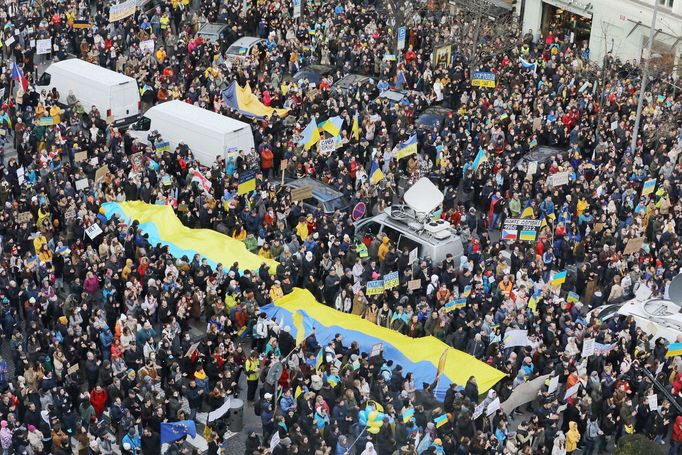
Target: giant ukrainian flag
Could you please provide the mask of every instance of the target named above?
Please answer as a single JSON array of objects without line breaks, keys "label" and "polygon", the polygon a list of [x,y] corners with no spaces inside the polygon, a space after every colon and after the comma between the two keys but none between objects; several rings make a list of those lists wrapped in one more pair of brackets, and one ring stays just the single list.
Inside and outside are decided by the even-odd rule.
[{"label": "giant ukrainian flag", "polygon": [[[374,344],[382,343],[384,357],[414,373],[416,385],[433,383],[438,372],[439,361],[447,350],[447,361],[436,390],[437,396],[442,399],[450,383],[465,384],[471,375],[476,377],[480,392],[486,391],[504,377],[503,373],[465,353],[454,349],[432,336],[414,339],[387,328],[380,327],[358,316],[339,312],[316,301],[309,291],[296,288],[292,293],[261,309],[270,317],[275,318],[294,328],[292,333],[299,342],[316,328],[318,342],[323,345],[331,341],[336,333],[341,333],[346,341],[357,340],[362,351],[370,352]],[[120,203],[112,202],[103,204],[104,214],[109,220],[114,214],[130,224],[134,220],[139,221],[139,228],[149,235],[149,242],[154,245],[158,243],[167,246],[174,257],[186,256],[191,258],[197,253],[206,258],[214,268],[217,263],[231,264],[237,261],[242,270],[255,270],[265,261],[274,273],[277,261],[267,260],[248,251],[242,242],[212,230],[187,228],[181,223],[170,206],[151,205],[138,201]]]},{"label": "giant ukrainian flag", "polygon": [[274,303],[260,308],[267,314],[269,319],[284,320],[284,325],[292,326],[292,333],[297,339],[301,339],[299,332],[304,330],[304,337],[310,335],[315,327],[317,341],[323,346],[333,339],[335,334],[341,333],[347,342],[358,341],[361,352],[370,352],[374,344],[383,343],[383,358],[393,360],[394,364],[400,364],[406,372],[413,372],[416,384],[421,387],[422,383],[432,384],[436,377],[441,356],[447,350],[447,361],[436,390],[437,396],[442,399],[451,382],[462,386],[472,375],[476,377],[480,393],[488,390],[504,377],[503,373],[470,355],[450,347],[433,336],[412,338],[390,329],[379,326],[356,315],[343,313],[317,302],[309,291],[296,288],[293,292],[279,299]]}]

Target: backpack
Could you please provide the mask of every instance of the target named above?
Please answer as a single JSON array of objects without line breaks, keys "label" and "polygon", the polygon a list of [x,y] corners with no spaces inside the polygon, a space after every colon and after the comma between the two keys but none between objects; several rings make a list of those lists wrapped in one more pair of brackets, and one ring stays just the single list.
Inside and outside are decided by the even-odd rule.
[{"label": "backpack", "polygon": [[262,408],[261,410],[262,404],[260,399],[259,399],[255,402],[254,407],[254,412],[256,416],[261,416],[261,414]]}]

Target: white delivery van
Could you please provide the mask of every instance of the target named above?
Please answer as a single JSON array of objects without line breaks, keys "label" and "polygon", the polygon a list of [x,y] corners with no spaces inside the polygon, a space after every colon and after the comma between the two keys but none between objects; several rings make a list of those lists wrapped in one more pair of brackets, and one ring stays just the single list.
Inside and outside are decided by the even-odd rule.
[{"label": "white delivery van", "polygon": [[69,92],[72,91],[87,113],[93,105],[97,107],[103,119],[113,118],[112,124],[117,127],[126,126],[134,122],[139,118],[140,108],[140,96],[137,81],[133,78],[87,62],[79,59],[70,59],[51,64],[40,77],[36,85],[38,90],[56,88],[59,93],[60,103],[66,105]]},{"label": "white delivery van", "polygon": [[147,138],[150,132],[156,130],[161,136],[163,142],[168,141],[172,151],[182,142],[188,146],[197,160],[203,165],[208,167],[212,166],[218,156],[225,156],[228,152],[241,150],[248,151],[254,147],[253,133],[249,124],[228,117],[178,100],[174,100],[157,105],[147,110],[141,118],[129,128],[128,134],[144,143],[149,143]]}]

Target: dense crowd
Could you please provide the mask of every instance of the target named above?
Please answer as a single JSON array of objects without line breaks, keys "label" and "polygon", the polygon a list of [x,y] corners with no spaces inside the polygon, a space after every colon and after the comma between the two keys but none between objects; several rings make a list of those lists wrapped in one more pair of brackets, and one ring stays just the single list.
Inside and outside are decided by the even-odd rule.
[{"label": "dense crowd", "polygon": [[[610,452],[621,438],[635,432],[669,447],[672,455],[682,444],[682,418],[660,390],[644,379],[648,370],[675,398],[682,389],[682,376],[663,339],[652,339],[629,316],[600,321],[591,309],[628,300],[643,286],[663,298],[682,261],[682,168],[678,160],[681,101],[663,75],[653,80],[647,89],[637,147],[630,149],[640,81],[639,66],[606,56],[603,73],[589,61],[589,49],[558,34],[497,35],[495,21],[484,21],[477,36],[462,10],[444,11],[430,3],[412,11],[406,45],[397,61],[383,55],[395,53],[385,2],[305,2],[303,17],[293,20],[290,7],[280,2],[161,1],[139,9],[133,16],[109,24],[107,2],[43,1],[40,5],[8,0],[0,4],[3,48],[0,154],[1,335],[10,357],[0,360],[0,444],[4,453],[161,454],[161,423],[194,420],[213,454],[222,450],[226,422],[205,426],[200,417],[246,387],[247,412],[257,413],[263,428],[247,429],[246,454],[560,454]],[[35,89],[38,69],[34,39],[52,38],[54,61],[74,56],[137,78],[144,108],[176,98],[251,123],[256,147],[202,171],[212,184],[208,193],[193,181],[191,171],[200,168],[187,145],[161,154],[110,125],[96,108],[82,105],[73,91],[66,109],[56,105],[57,94]],[[479,391],[475,377],[435,398],[431,384],[416,384],[411,372],[385,358],[360,351],[353,339],[318,340],[314,333],[298,345],[289,327],[268,319],[259,309],[296,288],[307,288],[320,302],[413,337],[433,336],[503,371],[507,376],[489,391]],[[439,262],[424,256],[413,273],[407,250],[401,252],[389,237],[367,239],[367,257],[358,251],[350,210],[327,214],[309,211],[277,187],[282,161],[286,178],[312,177],[340,190],[354,204],[364,201],[372,215],[401,200],[403,189],[426,175],[448,196],[440,216],[467,234],[464,255]],[[238,263],[211,266],[202,257],[173,257],[165,246],[151,244],[139,223],[104,217],[103,202],[136,200],[173,206],[186,227],[213,229],[244,241],[251,252],[280,263],[275,269],[242,270]],[[249,86],[265,105],[290,109],[287,116],[254,121],[226,108],[220,91],[234,81]],[[330,155],[303,148],[298,141],[309,120],[342,117],[341,147]],[[502,409],[473,418],[478,403],[505,402],[518,387],[546,374],[548,382],[515,420]],[[414,120],[430,104],[453,109],[433,130],[418,131],[419,153],[398,160],[394,149],[416,131]],[[498,241],[505,219],[525,216],[543,221],[536,241]],[[223,58],[229,45],[243,35],[258,35],[265,42],[239,63]],[[377,297],[353,286],[398,270],[400,286]],[[334,67],[316,84],[298,83],[290,77],[306,65],[319,63]],[[523,155],[545,145],[561,151],[535,168],[516,164]],[[202,23],[219,21],[229,26],[217,43],[193,37]],[[332,90],[333,82],[350,73],[369,74],[373,79],[347,91]],[[501,339],[508,328],[528,330],[529,345],[506,349]],[[237,196],[239,173],[258,170],[257,191]],[[471,87],[471,72],[494,71],[497,83],[494,89]],[[407,89],[405,100],[395,104],[378,98],[384,87]],[[451,62],[435,64],[435,48],[451,43]],[[583,339],[593,339],[604,348],[587,358],[582,357]],[[28,79],[27,91],[11,76],[14,61]],[[644,236],[644,245],[632,253],[623,254],[627,241]],[[276,381],[266,380],[271,366],[281,361],[285,369]],[[450,313],[444,306],[455,298],[466,298],[466,306]],[[568,171],[569,183],[555,187],[548,177]],[[378,183],[368,178],[374,161],[385,175]],[[163,446],[164,453],[182,453],[181,440]],[[144,169],[134,169],[131,154],[143,152]],[[111,173],[95,184],[95,171],[104,163]],[[550,286],[555,273],[568,270],[566,282]],[[84,231],[96,223],[104,232],[92,239]],[[142,52],[139,43],[152,38],[155,52]],[[656,179],[654,192],[643,194],[644,181]],[[549,379],[557,376],[561,387],[549,394]],[[650,409],[647,396],[658,395],[659,409]],[[38,119],[50,115],[57,125],[41,126]],[[564,393],[580,382],[579,392],[565,400]],[[75,190],[82,177],[91,180],[87,189]],[[421,289],[407,289],[411,279],[421,279]],[[384,419],[369,432],[368,417]],[[359,116],[358,138],[352,132],[354,114]],[[89,159],[76,162],[75,154],[84,150]],[[485,159],[472,166],[481,149]]]}]

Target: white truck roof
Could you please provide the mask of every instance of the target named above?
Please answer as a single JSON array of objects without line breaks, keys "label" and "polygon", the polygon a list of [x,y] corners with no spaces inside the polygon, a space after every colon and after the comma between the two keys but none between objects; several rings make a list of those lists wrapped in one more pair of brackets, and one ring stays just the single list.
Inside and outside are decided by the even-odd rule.
[{"label": "white truck roof", "polygon": [[246,128],[250,128],[249,124],[187,103],[179,100],[174,100],[154,106],[146,112],[145,116],[152,117],[154,112],[157,112],[185,119],[188,125],[195,124],[200,125],[205,128],[226,133],[237,131]]},{"label": "white truck roof", "polygon": [[79,77],[88,79],[106,85],[117,85],[127,83],[132,81],[137,84],[136,80],[133,78],[85,61],[78,59],[69,59],[51,64],[48,71],[58,68],[59,70],[73,74],[77,74]]}]

